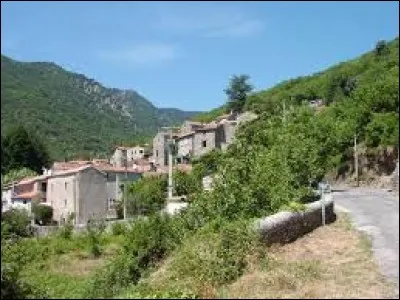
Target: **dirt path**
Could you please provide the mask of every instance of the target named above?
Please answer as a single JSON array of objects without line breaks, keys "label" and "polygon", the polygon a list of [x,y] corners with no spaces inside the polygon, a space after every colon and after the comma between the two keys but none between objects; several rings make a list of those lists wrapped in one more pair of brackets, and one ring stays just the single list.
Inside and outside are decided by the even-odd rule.
[{"label": "dirt path", "polygon": [[399,203],[398,194],[393,194],[384,190],[363,187],[357,188],[338,188],[333,188],[333,198],[335,202],[335,207],[339,210],[349,212],[355,227],[366,233],[371,237],[374,256],[383,274],[396,283],[397,287],[397,296],[399,293]]}]

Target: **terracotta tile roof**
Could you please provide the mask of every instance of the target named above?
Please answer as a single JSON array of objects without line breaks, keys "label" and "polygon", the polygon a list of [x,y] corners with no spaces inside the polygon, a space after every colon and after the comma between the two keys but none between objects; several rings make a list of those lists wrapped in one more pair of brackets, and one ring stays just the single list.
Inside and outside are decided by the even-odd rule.
[{"label": "terracotta tile roof", "polygon": [[80,172],[89,168],[93,168],[102,173],[104,173],[91,164],[87,164],[79,167],[77,167],[70,169],[65,170],[56,172],[50,175],[47,175],[48,178],[61,176],[74,174]]},{"label": "terracotta tile roof", "polygon": [[16,183],[18,185],[30,184],[40,180],[46,180],[49,175],[38,175],[40,176],[28,177],[24,178]]},{"label": "terracotta tile roof", "polygon": [[37,191],[31,191],[29,192],[21,193],[21,194],[13,196],[12,198],[30,199],[39,194],[41,193]]}]

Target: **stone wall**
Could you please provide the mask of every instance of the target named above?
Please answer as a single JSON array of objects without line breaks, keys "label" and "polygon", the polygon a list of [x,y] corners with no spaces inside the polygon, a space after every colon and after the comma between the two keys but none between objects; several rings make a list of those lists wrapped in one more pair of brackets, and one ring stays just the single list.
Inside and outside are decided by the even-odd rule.
[{"label": "stone wall", "polygon": [[[200,131],[195,133],[194,136],[193,149],[193,156],[197,157],[203,155],[207,153],[215,148],[215,130],[209,130],[207,131],[203,130],[205,131]],[[205,142],[205,148],[203,143],[203,142]]]},{"label": "stone wall", "polygon": [[[321,200],[306,205],[306,210],[299,212],[281,212],[271,216],[258,220],[255,225],[256,229],[261,235],[263,240],[267,245],[276,244],[283,244],[291,242],[322,225],[322,201]],[[332,223],[336,220],[336,216],[334,212],[334,204],[333,200],[325,201],[325,216],[326,224]]]}]

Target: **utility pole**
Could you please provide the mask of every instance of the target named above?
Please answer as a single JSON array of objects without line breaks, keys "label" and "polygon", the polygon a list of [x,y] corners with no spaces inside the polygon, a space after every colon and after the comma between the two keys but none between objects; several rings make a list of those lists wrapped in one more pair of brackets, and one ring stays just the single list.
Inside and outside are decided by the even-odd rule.
[{"label": "utility pole", "polygon": [[172,199],[173,189],[172,167],[173,162],[172,153],[172,130],[173,129],[169,128],[169,134],[168,153],[168,176],[169,174],[168,181],[168,199]]},{"label": "utility pole", "polygon": [[[123,210],[124,220],[128,219],[127,218],[127,208],[126,210],[127,202],[127,157],[126,155],[124,160],[125,170],[125,175],[124,188],[123,195],[124,199],[123,204]],[[127,153],[126,154],[127,156]]]},{"label": "utility pole", "polygon": [[172,131],[174,127],[162,127],[163,130],[168,130],[168,199],[172,199],[173,195],[173,178],[172,174],[173,168],[173,157],[172,150],[173,144]]},{"label": "utility pole", "polygon": [[354,166],[356,182],[356,186],[358,187],[359,186],[359,182],[358,165],[358,160],[357,143],[357,134],[355,134],[354,137]]}]

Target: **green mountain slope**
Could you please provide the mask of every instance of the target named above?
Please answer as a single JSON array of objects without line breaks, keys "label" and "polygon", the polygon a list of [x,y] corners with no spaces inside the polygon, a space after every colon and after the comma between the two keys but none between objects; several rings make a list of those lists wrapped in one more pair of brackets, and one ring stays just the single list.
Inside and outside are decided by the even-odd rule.
[{"label": "green mountain slope", "polygon": [[[326,70],[307,76],[303,76],[283,82],[269,89],[254,93],[249,96],[245,109],[254,111],[259,113],[280,111],[284,101],[286,105],[299,105],[312,100],[323,99],[324,103],[328,104],[349,98],[351,93],[356,90],[373,84],[378,80],[387,77],[398,77],[399,53],[399,40],[397,38],[387,43],[378,43],[375,49],[352,60],[346,61],[331,67]],[[223,114],[226,110],[225,106],[221,106],[210,111],[193,116],[192,120],[209,121],[219,115]],[[378,44],[385,45],[382,50]]]},{"label": "green mountain slope", "polygon": [[[267,90],[256,93],[249,97],[246,109],[260,112],[267,111],[277,107],[281,107],[284,100],[286,104],[299,105],[310,100],[323,99],[324,104],[329,104],[350,98],[351,93],[358,89],[368,86],[385,77],[398,77],[399,55],[399,40],[397,38],[387,43],[380,41],[375,49],[354,59],[336,65],[322,72],[319,72],[309,76],[301,76],[297,78],[283,82]],[[385,45],[382,49],[380,45]]]},{"label": "green mountain slope", "polygon": [[146,99],[134,91],[105,88],[99,83],[82,75],[69,72],[53,63],[40,62],[28,63],[18,62],[2,55],[1,60],[1,116],[2,134],[8,130],[10,126],[20,123],[25,124],[27,128],[36,132],[45,139],[54,158],[59,159],[66,157],[71,157],[84,153],[94,155],[106,155],[115,143],[138,142],[143,142],[155,134],[160,126],[168,126],[180,124],[183,120],[196,114],[196,112],[187,112],[176,109],[164,108],[157,108]]}]

